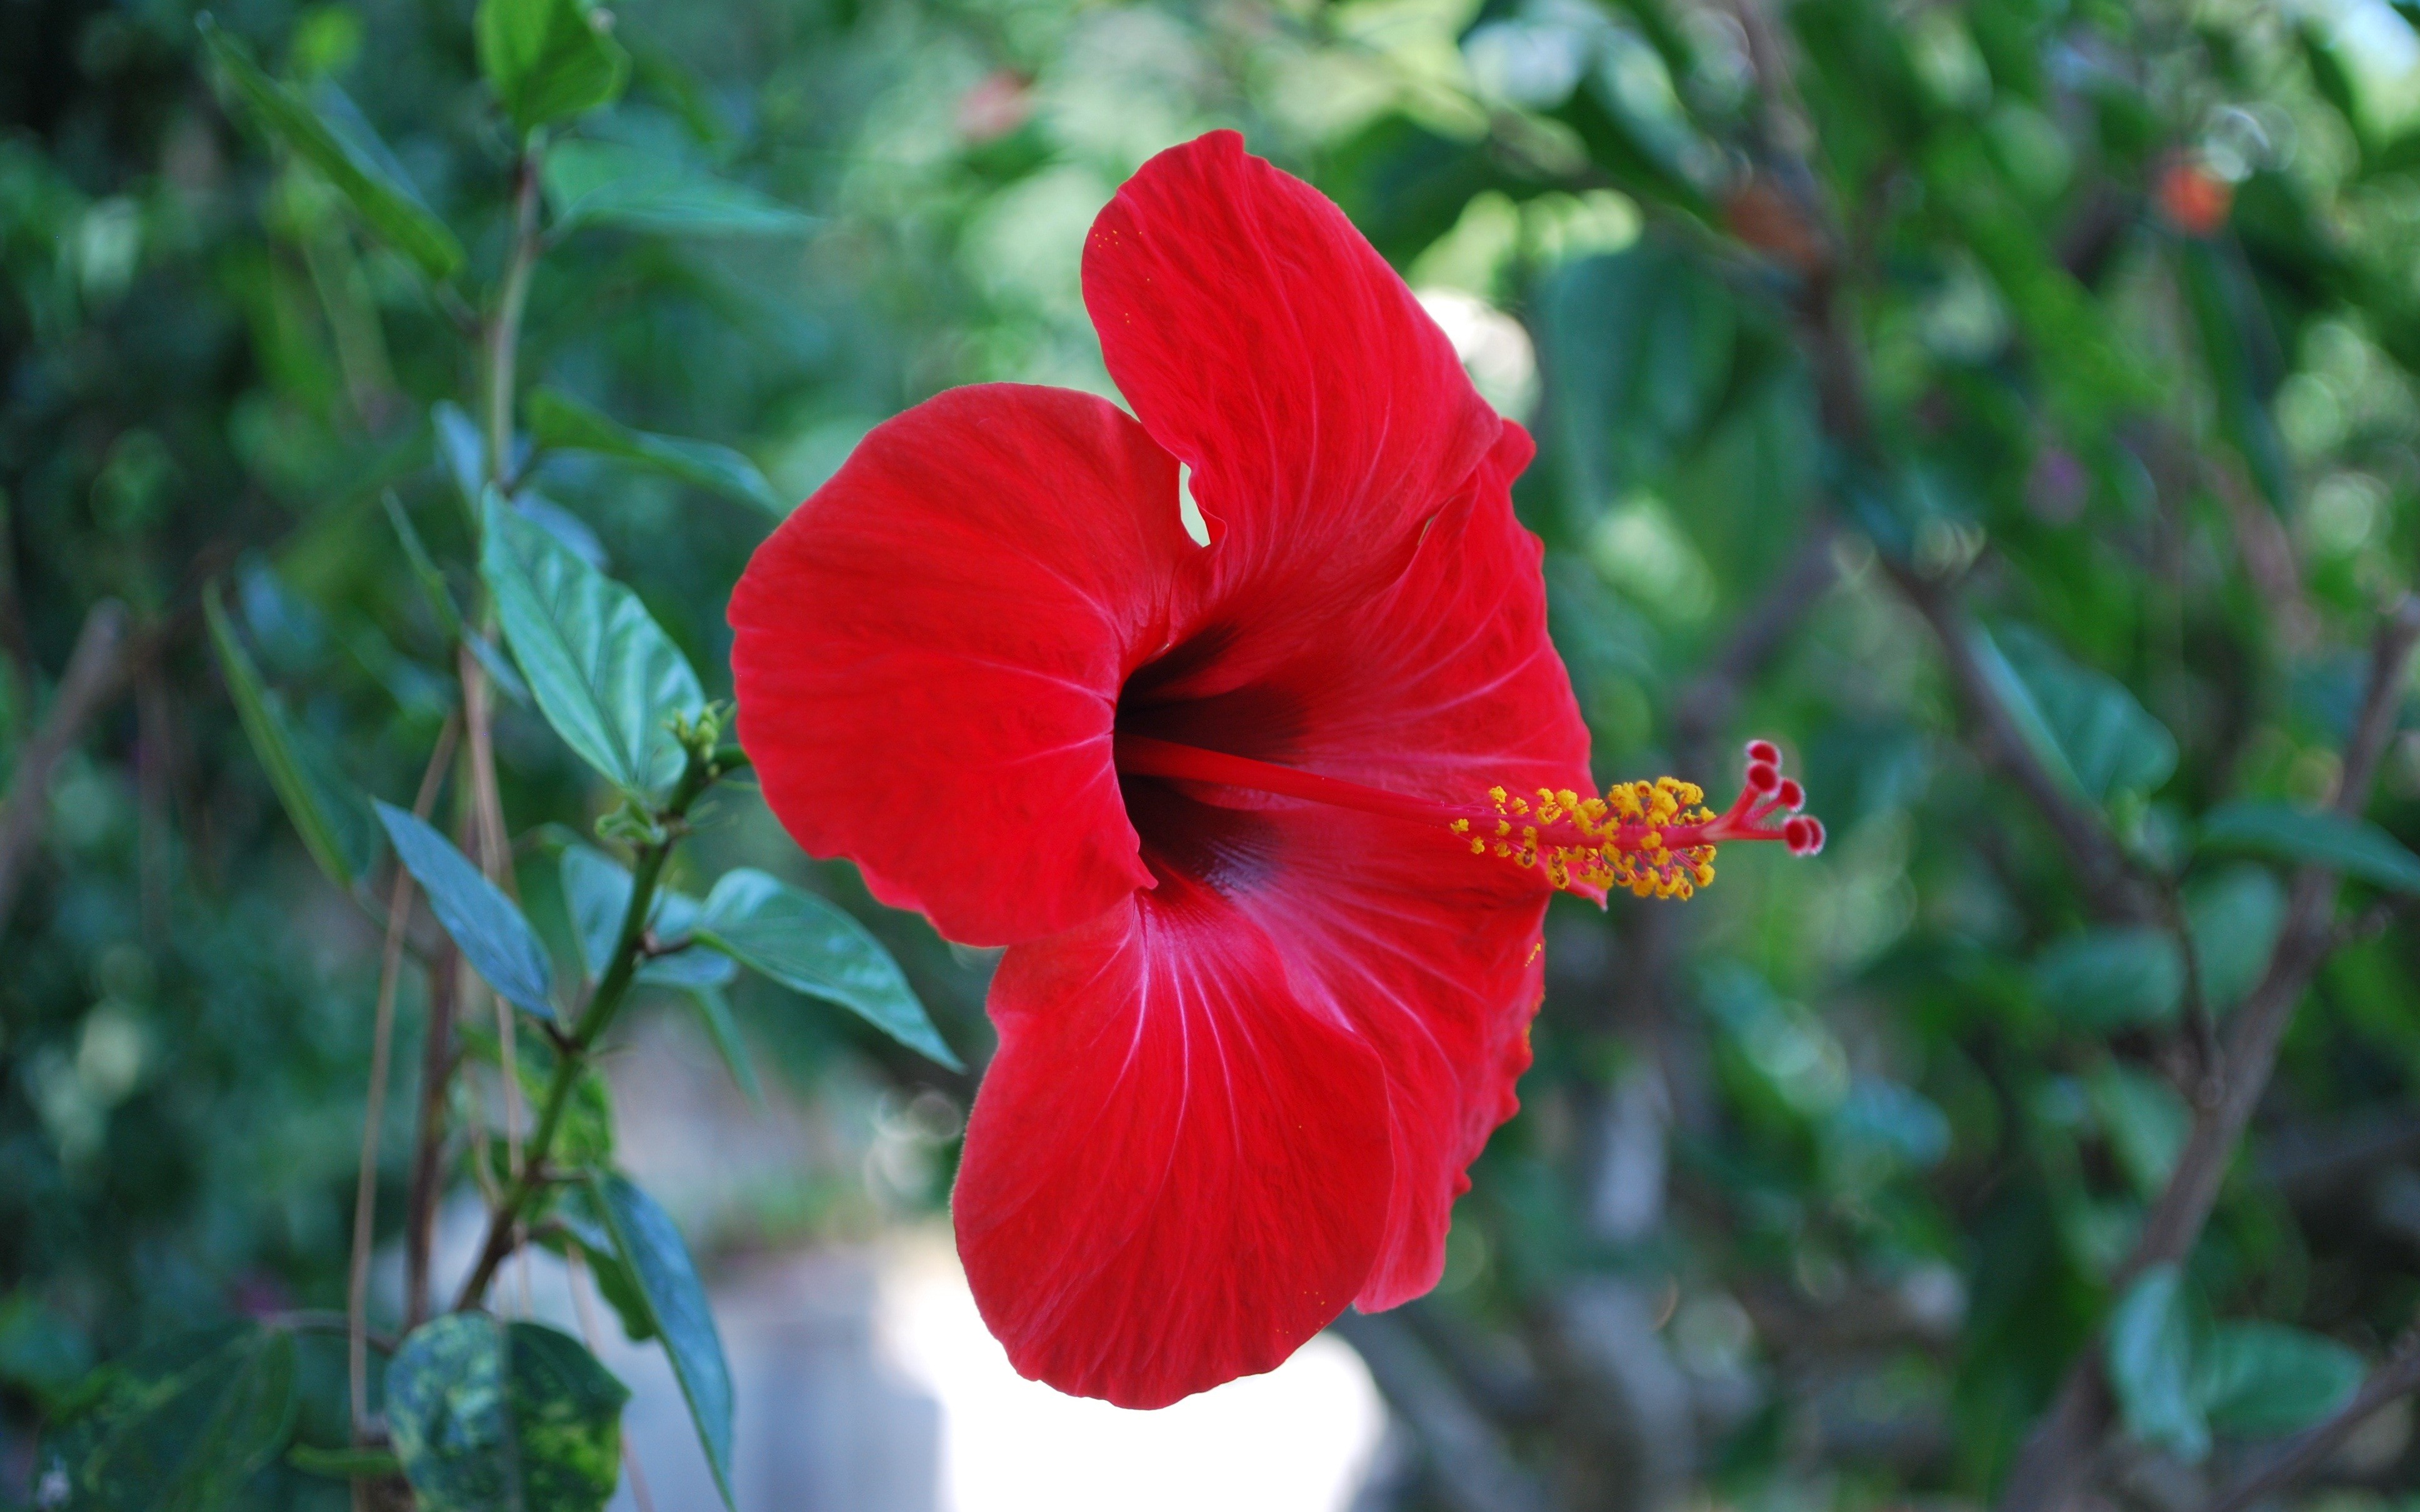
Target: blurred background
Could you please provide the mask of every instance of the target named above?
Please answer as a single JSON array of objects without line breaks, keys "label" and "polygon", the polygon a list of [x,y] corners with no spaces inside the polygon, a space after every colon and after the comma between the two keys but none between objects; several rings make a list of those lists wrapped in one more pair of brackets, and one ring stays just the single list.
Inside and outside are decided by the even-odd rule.
[{"label": "blurred background", "polygon": [[[1281,1370],[1153,1415],[1063,1399],[1009,1372],[954,1269],[944,1203],[983,1056],[988,953],[954,948],[796,851],[752,795],[721,804],[690,865],[758,865],[851,909],[901,960],[966,1075],[760,982],[732,996],[759,1097],[739,1088],[687,998],[644,996],[610,1055],[623,1163],[671,1207],[707,1274],[737,1387],[740,1506],[911,1512],[1179,1507],[1428,1512],[2086,1504],[2197,1509],[2300,1441],[2289,1502],[2382,1512],[2420,1489],[2400,1336],[2420,1305],[2420,941],[2398,902],[2419,887],[2420,750],[2399,630],[2420,537],[2420,8],[2386,0],[626,0],[610,18],[632,68],[621,98],[566,126],[520,376],[668,444],[551,453],[536,483],[552,528],[626,581],[724,695],[727,594],[753,545],[881,419],[950,385],[1003,378],[1110,392],[1078,294],[1089,220],[1149,153],[1218,125],[1338,199],[1450,335],[1482,392],[1543,442],[1516,502],[1544,542],[1555,632],[1593,731],[1600,780],[1677,772],[1728,796],[1748,735],[1780,740],[1833,837],[1819,860],[1734,852],[1694,903],[1557,903],[1524,1108],[1478,1163],[1433,1297],[1333,1329]],[[235,104],[186,0],[0,0],[0,1504],[49,1504],[34,1446],[90,1365],[210,1319],[340,1309],[380,946],[283,818],[200,631],[212,581],[289,716],[353,784],[406,803],[456,696],[454,662],[382,501],[459,577],[470,535],[453,461],[473,378],[454,294]],[[226,0],[214,23],[454,231],[482,288],[506,255],[513,147],[476,69],[470,0]],[[575,951],[551,849],[608,803],[530,709],[504,702],[493,735],[524,905],[565,961]],[[606,1322],[599,1353],[635,1390],[626,1434],[655,1508],[714,1503],[671,1374]],[[405,973],[372,1315],[393,1320],[425,994]],[[634,162],[721,189],[579,226],[581,197]],[[302,1340],[303,1435],[343,1441],[341,1338]],[[575,1279],[545,1255],[504,1275],[503,1305],[577,1328]],[[345,1486],[275,1462],[243,1487],[242,1505],[343,1506]],[[439,1225],[458,1273],[481,1221],[467,1172]],[[2020,1449],[2055,1397],[2082,1414],[2026,1469]],[[2304,1441],[2365,1388],[2386,1405]]]}]

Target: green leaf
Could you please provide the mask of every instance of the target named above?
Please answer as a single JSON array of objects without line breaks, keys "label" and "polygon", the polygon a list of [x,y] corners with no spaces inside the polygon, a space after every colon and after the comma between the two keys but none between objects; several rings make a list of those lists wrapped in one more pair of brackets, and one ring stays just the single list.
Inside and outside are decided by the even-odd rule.
[{"label": "green leaf", "polygon": [[[586,970],[593,980],[608,969],[628,906],[633,881],[628,872],[609,856],[584,844],[566,845],[561,862],[562,884]],[[645,961],[635,975],[640,982],[676,988],[722,985],[732,980],[737,969],[728,958],[703,949],[684,948]],[[663,945],[685,941],[692,933],[701,909],[698,901],[667,888],[657,890],[647,928]]]},{"label": "green leaf", "polygon": [[2167,1449],[2189,1461],[2196,1461],[2209,1452],[2210,1427],[2193,1392],[2193,1319],[2180,1271],[2171,1264],[2149,1267],[2132,1286],[2112,1315],[2104,1345],[2104,1362],[2128,1433],[2143,1443]]},{"label": "green leaf", "polygon": [[[603,1167],[610,1163],[615,1145],[613,1107],[609,1081],[594,1064],[584,1066],[574,1079],[550,1156],[550,1162],[571,1171]],[[516,1061],[525,1101],[533,1107],[541,1105],[551,1080],[553,1066],[545,1057],[524,1050]]]},{"label": "green leaf", "polygon": [[2222,1322],[2213,1328],[2198,1361],[2194,1386],[2212,1429],[2247,1436],[2275,1436],[2298,1431],[2333,1414],[2350,1399],[2366,1376],[2365,1362],[2356,1351],[2322,1335],[2270,1321]]},{"label": "green leaf", "polygon": [[2034,991],[2055,1015],[2075,1026],[2097,1033],[2170,1022],[2180,1010],[2184,981],[2181,956],[2169,935],[2147,927],[2096,929],[2058,941],[2041,953],[2030,967]]},{"label": "green leaf", "polygon": [[404,1341],[387,1368],[387,1415],[395,1450],[423,1512],[595,1512],[612,1496],[620,1477],[620,1413],[629,1393],[578,1341],[551,1328],[530,1322],[504,1323],[482,1313],[457,1313],[426,1324]]},{"label": "green leaf", "polygon": [[551,145],[542,166],[542,181],[558,234],[582,224],[602,224],[678,235],[800,235],[815,227],[819,220],[752,189],[718,178],[678,160],[618,143],[566,139]]},{"label": "green leaf", "polygon": [[2167,1081],[2137,1068],[2112,1061],[2102,1065],[2086,1083],[2093,1107],[2117,1159],[2139,1195],[2149,1199],[2163,1190],[2190,1133],[2191,1110]]},{"label": "green leaf", "polygon": [[527,405],[532,434],[540,445],[561,450],[583,451],[608,456],[757,507],[779,518],[788,512],[755,464],[735,450],[709,442],[638,431],[562,393],[541,387],[531,394]]},{"label": "green leaf", "polygon": [[2361,146],[2367,147],[2366,122],[2350,71],[2335,47],[2318,25],[2306,21],[2297,28],[2298,38],[2317,91],[2342,117]]},{"label": "green leaf", "polygon": [[2122,792],[2149,793],[2159,789],[2175,768],[2179,749],[2172,734],[2117,680],[2069,660],[2047,638],[2012,625],[1993,636],[1978,626],[1978,655],[2038,758],[2085,796],[2101,803]]},{"label": "green leaf", "polygon": [[611,36],[604,18],[583,0],[480,0],[473,21],[479,66],[519,128],[525,133],[553,121],[582,114],[617,98],[628,79],[628,54]]},{"label": "green leaf", "polygon": [[[2179,285],[2195,323],[2203,366],[2207,370],[2221,432],[2244,460],[2248,472],[2273,508],[2282,511],[2290,505],[2289,460],[2269,407],[2285,372],[2279,334],[2259,292],[2238,255],[2208,241],[2194,239],[2174,248]],[[2246,208],[2239,201],[2238,218],[2241,222]]]},{"label": "green leaf", "polygon": [[1731,371],[1738,321],[1732,299],[1695,261],[1652,238],[1625,251],[1575,261],[1554,271],[1541,285],[1543,360],[1553,378],[1545,402],[1563,440],[1558,451],[1580,521],[1613,503],[1709,423]]},{"label": "green leaf", "polygon": [[682,1389],[726,1507],[734,1505],[730,1476],[733,1394],[728,1368],[705,1290],[681,1236],[668,1214],[647,1195],[616,1172],[592,1176],[590,1189],[621,1257],[643,1295]]},{"label": "green leaf", "polygon": [[448,639],[458,640],[465,638],[464,623],[442,575],[396,495],[391,489],[382,496],[382,507],[405,554],[406,560],[439,622],[440,627]]},{"label": "green leaf", "polygon": [[656,1325],[644,1295],[621,1255],[612,1231],[597,1211],[600,1200],[588,1183],[563,1187],[548,1212],[551,1223],[538,1228],[537,1241],[559,1253],[576,1246],[588,1265],[598,1292],[617,1315],[626,1335],[635,1343],[657,1337]]},{"label": "green leaf", "polygon": [[[431,406],[430,416],[438,457],[474,521],[487,485],[487,441],[478,423],[452,401],[441,400]],[[513,457],[513,471],[518,470],[521,458]]]},{"label": "green leaf", "polygon": [[379,1478],[401,1473],[401,1462],[391,1450],[380,1448],[331,1448],[297,1443],[287,1453],[287,1462],[304,1473],[338,1479]]},{"label": "green leaf", "polygon": [[408,562],[447,640],[464,645],[478,661],[499,691],[517,703],[527,707],[532,699],[517,670],[489,640],[468,628],[436,563],[395,494],[390,490],[381,501]]},{"label": "green leaf", "polygon": [[440,832],[407,811],[380,801],[376,808],[400,859],[427,896],[430,908],[474,970],[506,1000],[542,1018],[552,1015],[551,964],[544,948],[517,905],[490,882]]},{"label": "green leaf", "polygon": [[362,796],[335,774],[332,758],[290,724],[274,691],[268,688],[225,612],[215,582],[204,594],[205,615],[222,673],[250,743],[284,809],[318,869],[340,887],[349,888],[369,869],[377,845]]},{"label": "green leaf", "polygon": [[98,1404],[44,1444],[43,1462],[65,1473],[83,1504],[159,1512],[208,1512],[231,1505],[252,1475],[274,1458],[289,1434],[296,1411],[296,1357],[290,1335],[242,1322],[205,1329],[167,1341],[105,1371],[106,1382]]},{"label": "green leaf", "polygon": [[627,794],[644,801],[676,779],[686,758],[667,724],[673,717],[701,711],[706,699],[694,671],[630,591],[589,565],[540,527],[505,504],[490,490],[485,501],[482,568],[505,634],[540,710],[575,752]]},{"label": "green leaf", "polygon": [[793,990],[845,1007],[907,1046],[955,1071],[962,1065],[935,1027],[890,953],[849,915],[760,871],[742,868],[724,873],[708,895],[695,933],[699,941]]},{"label": "green leaf", "polygon": [[728,1000],[718,985],[701,984],[692,986],[688,993],[712,1042],[736,1083],[752,1106],[762,1110],[766,1105],[764,1094]]},{"label": "green leaf", "polygon": [[2223,804],[2203,817],[2199,841],[2205,849],[2243,852],[2284,862],[2314,864],[2392,891],[2420,894],[2420,857],[2375,825],[2329,810],[2305,810],[2274,801],[2244,800]]},{"label": "green leaf", "polygon": [[254,120],[272,137],[311,164],[347,198],[371,232],[405,254],[434,281],[444,281],[462,266],[464,255],[458,240],[400,177],[386,166],[384,150],[365,151],[351,139],[366,130],[352,122],[341,134],[297,93],[265,74],[236,41],[205,16],[199,23],[210,51]]},{"label": "green leaf", "polygon": [[2285,889],[2269,869],[2241,862],[2187,887],[2184,902],[2189,932],[2194,943],[2204,995],[2213,1014],[2241,1002],[2264,975],[2288,908]]}]

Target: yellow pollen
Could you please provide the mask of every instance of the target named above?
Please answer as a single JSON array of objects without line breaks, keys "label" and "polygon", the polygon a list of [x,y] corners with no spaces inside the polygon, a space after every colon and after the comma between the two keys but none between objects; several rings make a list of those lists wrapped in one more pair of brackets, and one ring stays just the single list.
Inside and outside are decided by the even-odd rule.
[{"label": "yellow pollen", "polygon": [[[1692,829],[1714,822],[1699,785],[1668,777],[1612,785],[1602,797],[1567,790],[1537,789],[1535,805],[1497,785],[1485,795],[1497,815],[1492,840],[1471,836],[1472,855],[1493,854],[1525,868],[1539,868],[1556,888],[1581,891],[1626,890],[1640,898],[1687,899],[1714,881],[1715,846],[1708,842],[1672,846],[1672,829]],[[1472,835],[1471,822],[1457,818],[1450,826],[1456,835]]]}]

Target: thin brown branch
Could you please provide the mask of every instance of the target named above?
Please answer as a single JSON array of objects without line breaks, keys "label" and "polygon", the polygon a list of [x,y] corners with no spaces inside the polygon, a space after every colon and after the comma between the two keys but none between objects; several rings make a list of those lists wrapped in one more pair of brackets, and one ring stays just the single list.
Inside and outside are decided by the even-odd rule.
[{"label": "thin brown branch", "polygon": [[2242,1512],[2280,1490],[2319,1466],[2365,1423],[2391,1402],[2420,1388],[2420,1327],[2406,1333],[2388,1358],[2335,1413],[2279,1444],[2210,1503],[2205,1512]]},{"label": "thin brown branch", "polygon": [[[374,1239],[378,1163],[391,1059],[395,1006],[408,925],[414,901],[411,872],[398,864],[391,894],[375,1015],[371,1066],[358,1169],[348,1296],[349,1341],[349,1382],[356,1441],[365,1437],[369,1425],[366,1370],[367,1301],[371,1251]],[[415,795],[413,814],[425,820],[434,803],[458,733],[458,715],[449,714]]]},{"label": "thin brown branch", "polygon": [[[2220,1098],[2199,1109],[2166,1186],[2155,1203],[2134,1248],[2112,1281],[2119,1289],[2149,1266],[2182,1261],[2205,1227],[2243,1131],[2267,1087],[2285,1031],[2310,980],[2336,941],[2334,915],[2339,879],[2325,868],[2306,867],[2293,879],[2287,918],[2262,980],[2232,1015],[2225,1049],[2227,1072]],[[2070,1502],[2112,1416],[2113,1404],[2094,1350],[2086,1349],[2073,1362],[2052,1410],[2023,1446],[1999,1501],[2000,1512],[2049,1512]],[[2335,810],[2356,817],[2366,810],[2380,760],[2395,726],[2415,642],[2420,642],[2420,597],[2407,596],[2380,626],[2374,640],[2367,684],[2343,762]]]},{"label": "thin brown branch", "polygon": [[2160,877],[2156,899],[2162,922],[2174,942],[2183,967],[2182,1011],[2193,1059],[2194,1084],[2188,1090],[2188,1100],[2195,1106],[2211,1106],[2223,1094],[2225,1056],[2210,1009],[2200,964],[2200,948],[2194,938],[2179,889],[2173,878]]},{"label": "thin brown branch", "polygon": [[0,800],[0,926],[6,923],[45,825],[49,783],[56,766],[92,721],[127,686],[137,651],[148,647],[146,640],[128,641],[126,611],[116,600],[101,600],[88,610],[56,690],[40,724],[20,750],[4,802]]},{"label": "thin brown branch", "polygon": [[454,1035],[458,974],[456,953],[450,940],[442,942],[427,965],[427,1025],[425,1031],[420,1107],[414,1154],[407,1196],[406,1278],[407,1328],[416,1327],[430,1315],[430,1277],[436,1213],[442,1194],[447,1101],[455,1064]]},{"label": "thin brown branch", "polygon": [[2099,816],[2070,791],[2035,755],[1975,652],[1974,630],[1951,589],[1924,578],[1908,566],[1884,561],[1902,593],[1934,632],[1947,667],[1989,760],[2021,790],[2048,825],[2097,909],[2111,917],[2142,922],[2157,918],[2157,909],[2130,861]]}]

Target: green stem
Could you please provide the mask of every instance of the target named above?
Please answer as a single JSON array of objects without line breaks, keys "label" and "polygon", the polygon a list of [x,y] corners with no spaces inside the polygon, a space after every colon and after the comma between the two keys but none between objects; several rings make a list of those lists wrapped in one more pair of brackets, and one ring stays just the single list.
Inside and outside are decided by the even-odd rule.
[{"label": "green stem", "polygon": [[705,757],[692,750],[679,783],[656,817],[661,837],[640,847],[630,894],[609,964],[569,1037],[559,1045],[555,1067],[518,1176],[494,1213],[478,1261],[455,1304],[458,1312],[479,1304],[498,1267],[513,1249],[523,1214],[545,1184],[548,1157],[575,1088],[597,1043],[620,1010],[647,954],[646,927],[665,867],[690,808],[726,768],[720,756]]},{"label": "green stem", "polygon": [[511,483],[514,393],[519,337],[532,278],[543,244],[538,230],[539,193],[536,143],[533,142],[518,162],[515,172],[513,240],[496,310],[485,330],[486,431],[489,481],[503,490]]}]

